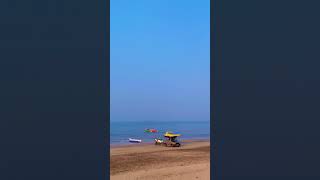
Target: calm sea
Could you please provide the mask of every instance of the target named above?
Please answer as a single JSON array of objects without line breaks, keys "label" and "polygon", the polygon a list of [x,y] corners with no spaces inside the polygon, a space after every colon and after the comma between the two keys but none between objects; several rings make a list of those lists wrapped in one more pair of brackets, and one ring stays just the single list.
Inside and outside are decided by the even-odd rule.
[{"label": "calm sea", "polygon": [[[128,144],[128,138],[132,138],[141,139],[145,142],[152,142],[154,138],[159,137],[163,137],[163,134],[167,131],[171,131],[175,133],[179,133],[182,134],[180,140],[187,139],[210,139],[210,122],[203,122],[198,122],[111,122],[110,137],[110,144]],[[143,130],[147,128],[153,128],[158,130],[158,133],[145,133]]]}]

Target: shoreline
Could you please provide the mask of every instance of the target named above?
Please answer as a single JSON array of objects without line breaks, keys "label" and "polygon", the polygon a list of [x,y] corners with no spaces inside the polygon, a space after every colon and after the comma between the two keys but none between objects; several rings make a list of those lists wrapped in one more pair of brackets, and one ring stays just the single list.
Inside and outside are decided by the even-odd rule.
[{"label": "shoreline", "polygon": [[[148,142],[136,143],[132,143],[128,142],[126,143],[110,143],[110,148],[128,147],[139,146],[152,145],[155,143],[153,142]],[[185,139],[178,142],[184,143],[201,142],[210,142],[210,138],[200,138],[202,139],[198,138],[200,139]]]},{"label": "shoreline", "polygon": [[189,180],[194,179],[205,180],[210,179],[210,139],[203,140],[205,139],[197,140],[192,139],[180,141],[182,145],[181,147],[167,147],[156,145],[152,143],[121,145],[112,146],[110,149],[110,176],[111,180],[124,180],[137,179],[141,180],[156,179],[167,180],[182,179]]}]

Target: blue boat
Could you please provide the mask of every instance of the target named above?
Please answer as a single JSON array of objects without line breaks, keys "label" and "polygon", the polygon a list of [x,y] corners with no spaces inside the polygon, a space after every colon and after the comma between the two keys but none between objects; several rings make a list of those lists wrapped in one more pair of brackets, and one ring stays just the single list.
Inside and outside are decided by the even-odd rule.
[{"label": "blue boat", "polygon": [[142,141],[143,140],[137,139],[129,138],[129,142],[136,143],[141,143]]}]

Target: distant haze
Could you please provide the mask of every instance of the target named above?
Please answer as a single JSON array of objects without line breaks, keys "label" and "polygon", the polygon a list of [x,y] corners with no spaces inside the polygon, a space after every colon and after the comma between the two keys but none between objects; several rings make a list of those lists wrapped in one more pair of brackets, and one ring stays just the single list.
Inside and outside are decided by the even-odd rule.
[{"label": "distant haze", "polygon": [[210,89],[210,1],[162,0],[111,0],[111,57],[110,61],[111,79],[111,121],[209,121]]}]

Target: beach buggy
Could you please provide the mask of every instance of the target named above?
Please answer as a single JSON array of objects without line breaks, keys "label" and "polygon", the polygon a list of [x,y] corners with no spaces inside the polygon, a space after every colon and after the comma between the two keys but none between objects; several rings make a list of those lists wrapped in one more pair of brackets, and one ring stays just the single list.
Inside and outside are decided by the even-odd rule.
[{"label": "beach buggy", "polygon": [[155,145],[160,145],[172,147],[180,147],[181,144],[177,141],[177,137],[182,136],[179,134],[174,134],[171,132],[166,132],[164,135],[164,136],[166,140],[165,140],[158,138],[155,139]]}]

